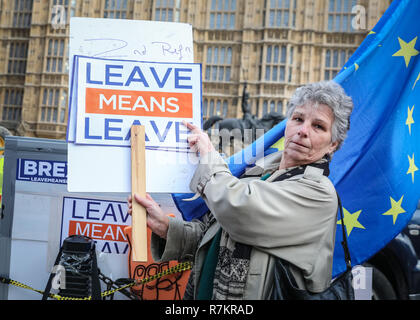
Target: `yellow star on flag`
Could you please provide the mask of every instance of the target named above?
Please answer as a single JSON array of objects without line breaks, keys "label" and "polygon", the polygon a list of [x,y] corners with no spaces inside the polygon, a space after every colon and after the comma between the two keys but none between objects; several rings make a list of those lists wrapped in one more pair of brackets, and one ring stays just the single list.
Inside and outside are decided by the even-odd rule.
[{"label": "yellow star on flag", "polygon": [[410,109],[408,106],[407,117],[405,124],[408,125],[409,129],[409,133],[411,136],[411,124],[414,124],[415,123],[413,119],[413,118],[414,104],[413,107]]},{"label": "yellow star on flag", "polygon": [[275,148],[279,150],[277,151],[280,151],[284,149],[284,137],[283,137],[280,139],[275,143],[271,146],[271,148]]},{"label": "yellow star on flag", "polygon": [[411,159],[409,155],[408,156],[409,164],[409,168],[407,172],[407,174],[411,174],[412,176],[412,181],[414,184],[414,173],[419,170],[418,169],[415,164],[414,161],[414,152]]},{"label": "yellow star on flag", "polygon": [[406,66],[407,68],[410,62],[411,58],[412,57],[418,55],[420,52],[414,48],[415,45],[417,40],[417,36],[407,44],[405,41],[398,37],[399,44],[401,49],[392,55],[393,56],[400,56],[404,57],[404,58]]},{"label": "yellow star on flag", "polygon": [[391,207],[389,210],[382,214],[383,215],[391,215],[393,218],[393,223],[395,226],[395,223],[399,214],[407,212],[401,207],[401,205],[402,201],[404,196],[403,195],[397,203],[392,197],[390,197]]},{"label": "yellow star on flag", "polygon": [[[351,213],[343,207],[344,222],[348,238],[350,234],[354,227],[355,228],[366,229],[363,225],[362,226],[358,220],[359,216],[362,211],[362,210],[356,211],[358,212]],[[342,220],[341,219],[336,223],[341,225],[342,224]]]}]

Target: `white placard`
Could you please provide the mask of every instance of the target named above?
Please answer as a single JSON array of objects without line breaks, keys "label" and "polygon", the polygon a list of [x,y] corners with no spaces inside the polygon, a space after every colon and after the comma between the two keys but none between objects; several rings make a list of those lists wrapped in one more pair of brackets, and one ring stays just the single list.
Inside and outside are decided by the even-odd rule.
[{"label": "white placard", "polygon": [[[78,18],[70,19],[70,77],[73,73],[74,56],[78,55],[99,58],[150,62],[193,63],[193,53],[192,26],[188,24],[150,21],[85,18]],[[69,141],[68,148],[68,192],[131,192],[131,167],[130,148],[78,145]],[[159,150],[146,150],[146,191],[150,193],[189,193],[189,183],[194,172],[197,161],[195,155],[189,154],[182,156],[177,152],[171,152]],[[76,108],[72,108],[73,100],[69,104],[68,141],[72,140],[70,134],[76,130]],[[74,90],[70,90],[70,99],[75,96],[74,92],[78,86],[74,77],[69,80],[70,88],[74,82]],[[151,170],[151,166],[160,168],[158,171]]]},{"label": "white placard", "polygon": [[127,212],[127,204],[124,202],[104,200],[88,198],[64,197],[62,211],[62,223],[60,243],[70,235],[74,234],[87,236],[95,240],[97,251],[117,255],[126,254],[129,248],[126,237],[124,232],[124,228],[131,225],[131,217]]},{"label": "white placard", "polygon": [[133,61],[104,59],[76,56],[75,68],[77,81],[77,87],[71,108],[77,107],[76,136],[69,132],[69,141],[82,144],[130,147],[130,129],[133,124],[144,125],[146,136],[146,149],[169,149],[187,152],[188,148],[186,137],[187,129],[181,124],[184,120],[201,126],[201,66],[197,64],[151,63]]}]

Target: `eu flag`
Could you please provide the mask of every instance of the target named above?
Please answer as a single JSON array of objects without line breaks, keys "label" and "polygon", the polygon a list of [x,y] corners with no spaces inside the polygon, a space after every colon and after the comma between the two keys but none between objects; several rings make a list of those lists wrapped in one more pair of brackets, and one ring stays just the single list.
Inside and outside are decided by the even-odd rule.
[{"label": "eu flag", "polygon": [[[402,231],[411,218],[416,208],[420,195],[420,178],[418,170],[420,158],[420,112],[418,104],[420,96],[420,71],[419,54],[420,50],[418,14],[420,10],[420,1],[401,0],[394,1],[335,79],[353,99],[355,106],[351,119],[351,129],[342,149],[335,154],[332,161],[330,177],[342,199],[344,218],[353,264],[361,263],[377,252]],[[340,246],[336,245],[333,274],[338,274],[345,270]],[[337,233],[337,245],[341,240],[340,233]]]},{"label": "eu flag", "polygon": [[[354,110],[351,117],[351,127],[348,133],[348,137],[339,151],[334,154],[330,167],[331,171],[330,177],[336,188],[342,201],[345,226],[353,265],[359,264],[367,260],[401,232],[413,215],[420,197],[420,104],[420,66],[419,62],[420,42],[420,25],[417,20],[420,9],[420,1],[395,0],[334,80],[341,85],[354,102]],[[258,158],[270,152],[273,146],[284,134],[286,119],[247,148],[227,159],[230,169],[235,176],[241,175],[247,166]],[[208,210],[202,198],[192,201],[182,201],[193,194],[174,194],[173,198],[185,220],[201,217]],[[346,270],[341,244],[342,238],[342,222],[338,216],[333,271],[333,278]]]}]

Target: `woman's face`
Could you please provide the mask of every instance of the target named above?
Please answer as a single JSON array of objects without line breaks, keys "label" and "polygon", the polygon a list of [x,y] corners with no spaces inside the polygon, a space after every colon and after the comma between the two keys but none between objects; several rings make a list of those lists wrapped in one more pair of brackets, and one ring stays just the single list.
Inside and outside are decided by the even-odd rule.
[{"label": "woman's face", "polygon": [[291,118],[287,121],[287,125],[285,131],[285,137],[284,150],[280,167],[283,168],[306,164],[314,162],[320,159],[327,153],[331,153],[336,149],[338,142],[332,142],[332,127],[334,119],[333,113],[329,106],[322,104],[315,106],[311,103],[307,103],[303,105],[296,107]]}]

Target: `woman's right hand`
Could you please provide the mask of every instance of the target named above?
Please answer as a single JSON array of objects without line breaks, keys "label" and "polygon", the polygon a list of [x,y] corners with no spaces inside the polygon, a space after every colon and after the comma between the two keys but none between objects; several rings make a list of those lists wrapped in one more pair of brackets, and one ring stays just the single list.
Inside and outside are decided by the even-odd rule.
[{"label": "woman's right hand", "polygon": [[[134,194],[134,198],[136,202],[143,206],[147,212],[147,226],[156,234],[162,238],[166,239],[169,225],[169,220],[168,216],[153,199],[149,194],[146,194],[146,198],[141,197],[137,194]],[[131,216],[132,212],[132,199],[131,195],[127,198],[128,208],[128,212]]]},{"label": "woman's right hand", "polygon": [[214,151],[215,149],[207,133],[206,133],[194,124],[186,122],[184,119],[182,122],[184,126],[185,126],[189,129],[191,133],[187,137],[188,144],[192,151],[197,153],[203,156],[210,152]]}]

